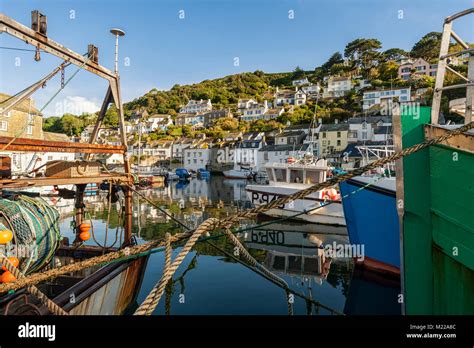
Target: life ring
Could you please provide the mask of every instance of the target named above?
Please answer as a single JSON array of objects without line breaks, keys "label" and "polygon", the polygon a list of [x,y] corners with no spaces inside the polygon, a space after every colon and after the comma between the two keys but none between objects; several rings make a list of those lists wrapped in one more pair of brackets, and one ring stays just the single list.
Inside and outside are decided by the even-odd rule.
[{"label": "life ring", "polygon": [[295,163],[296,161],[297,160],[293,157],[288,157],[287,159],[287,163]]},{"label": "life ring", "polygon": [[336,189],[332,188],[328,188],[330,189],[323,190],[321,193],[321,196],[323,200],[328,200],[335,201],[340,199],[339,195]]}]

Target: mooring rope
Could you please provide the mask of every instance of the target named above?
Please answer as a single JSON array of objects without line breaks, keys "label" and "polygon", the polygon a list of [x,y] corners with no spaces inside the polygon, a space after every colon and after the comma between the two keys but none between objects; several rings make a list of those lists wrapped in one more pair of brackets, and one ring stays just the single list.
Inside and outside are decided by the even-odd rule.
[{"label": "mooring rope", "polygon": [[[70,315],[40,291],[35,285],[30,285],[26,287],[27,291],[37,297],[43,304],[47,306],[48,310],[52,313],[56,315]],[[9,261],[7,257],[0,252],[0,263],[10,272],[18,279],[24,279],[25,275],[21,272]]]},{"label": "mooring rope", "polygon": [[[375,161],[363,167],[354,170],[348,173],[336,176],[322,183],[319,183],[290,195],[276,200],[272,202],[246,211],[242,211],[228,218],[222,220],[218,220],[213,218],[206,220],[198,226],[194,233],[189,232],[176,235],[172,237],[173,242],[189,238],[195,242],[199,236],[206,232],[219,227],[224,228],[243,218],[247,218],[274,208],[297,199],[302,199],[307,196],[322,189],[327,188],[376,168],[410,155],[426,148],[432,145],[443,142],[452,137],[463,133],[474,128],[474,122],[469,123],[456,129],[449,130],[443,135],[430,139],[395,153],[389,156]],[[159,246],[163,246],[163,240],[159,240],[150,242],[140,245],[123,249],[100,256],[91,258],[86,260],[42,273],[29,275],[29,276],[10,283],[0,284],[0,293],[30,285],[71,272],[76,271],[109,261],[135,254],[141,253]],[[177,260],[175,260],[170,268],[173,269]]]},{"label": "mooring rope", "polygon": [[162,278],[159,281],[148,295],[144,301],[135,312],[134,315],[151,315],[151,314],[158,304],[164,292],[167,283],[172,277],[179,266],[202,234],[215,228],[216,224],[219,220],[214,218],[210,218],[203,222],[194,232],[183,247],[180,252],[170,266],[164,270]]}]

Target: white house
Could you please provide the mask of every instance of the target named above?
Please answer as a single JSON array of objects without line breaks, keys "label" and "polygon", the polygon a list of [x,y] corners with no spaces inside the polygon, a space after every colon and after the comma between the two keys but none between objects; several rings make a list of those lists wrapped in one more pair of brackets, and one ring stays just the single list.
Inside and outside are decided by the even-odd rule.
[{"label": "white house", "polygon": [[382,90],[377,90],[367,91],[363,93],[363,111],[368,110],[374,106],[380,105],[381,107],[388,108],[388,110],[391,110],[393,104],[394,98],[398,98],[399,102],[407,102],[411,101],[411,90],[410,86],[405,88],[401,88]]},{"label": "white house", "polygon": [[327,87],[323,94],[323,98],[334,98],[341,97],[348,94],[352,89],[352,83],[351,78],[347,77],[342,77],[330,76],[327,81]]},{"label": "white house", "polygon": [[306,136],[306,132],[302,130],[288,130],[290,131],[285,130],[285,131],[275,136],[275,145],[288,145],[301,144]]},{"label": "white house", "polygon": [[256,103],[249,104],[248,108],[242,109],[242,114],[241,119],[245,121],[252,121],[258,119],[264,115],[269,109],[268,104],[269,103],[265,100],[262,104]]},{"label": "white house", "polygon": [[191,170],[197,170],[201,168],[205,168],[210,162],[210,149],[207,143],[203,144],[200,144],[196,146],[185,148],[183,152],[184,154],[184,159],[183,164],[186,169]]},{"label": "white house", "polygon": [[292,83],[293,86],[299,86],[308,85],[310,83],[307,78],[303,78],[301,79],[293,80]]},{"label": "white house", "polygon": [[192,146],[195,141],[194,139],[188,138],[181,138],[179,139],[174,141],[172,145],[172,152],[171,156],[174,161],[183,162],[184,150]]},{"label": "white house", "polygon": [[276,91],[274,95],[274,106],[281,106],[286,104],[293,105],[305,105],[307,97],[305,92],[301,88],[297,87],[293,90],[289,90],[287,89],[281,90],[277,87]]},{"label": "white house", "polygon": [[[350,143],[354,142],[375,141],[376,136],[375,130],[381,127],[391,127],[392,123],[392,118],[388,116],[371,116],[369,117],[355,117],[348,119],[349,126],[348,141]],[[380,139],[380,136],[376,137]]]},{"label": "white house", "polygon": [[250,106],[254,104],[259,104],[253,99],[239,99],[237,104],[237,108],[240,110],[242,109],[246,109],[250,107]]},{"label": "white house", "polygon": [[157,141],[149,144],[144,144],[140,147],[137,145],[131,147],[132,154],[136,156],[140,155],[140,156],[144,155],[146,156],[157,157],[157,160],[171,160],[172,147],[173,141]]},{"label": "white house", "polygon": [[239,141],[236,145],[234,149],[234,163],[237,165],[247,166],[259,169],[260,166],[258,162],[258,151],[263,147],[264,143],[262,138],[258,139],[254,139],[246,140]]},{"label": "white house", "polygon": [[296,90],[294,98],[294,105],[299,106],[297,105],[302,105],[306,104],[307,96],[305,92],[301,89],[297,89],[299,90]]},{"label": "white house", "polygon": [[312,84],[305,86],[301,87],[301,90],[306,94],[307,98],[314,98],[319,94],[321,89],[319,84]]},{"label": "white house", "polygon": [[165,131],[167,130],[169,126],[173,124],[172,120],[170,115],[162,114],[156,114],[149,117],[146,123],[146,132],[149,133],[154,131],[157,129],[161,129],[159,130]]},{"label": "white house", "polygon": [[265,164],[270,163],[286,163],[289,157],[298,157],[306,152],[308,148],[309,144],[299,144],[298,146],[290,145],[266,145],[261,148],[258,152],[257,156],[258,160],[257,161],[259,170],[264,168]]},{"label": "white house", "polygon": [[213,110],[212,109],[212,104],[210,98],[206,101],[202,100],[196,101],[198,100],[189,100],[186,106],[182,107],[179,112],[182,113],[202,113]]}]

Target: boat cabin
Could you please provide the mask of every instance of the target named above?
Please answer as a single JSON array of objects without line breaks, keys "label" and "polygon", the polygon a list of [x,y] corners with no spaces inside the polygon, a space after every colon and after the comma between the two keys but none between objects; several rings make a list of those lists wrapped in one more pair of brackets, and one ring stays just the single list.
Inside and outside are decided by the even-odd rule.
[{"label": "boat cabin", "polygon": [[294,163],[290,164],[286,163],[273,163],[265,166],[265,170],[268,176],[270,183],[287,183],[313,185],[325,181],[327,173],[331,168],[327,166],[327,161],[322,159],[313,164],[306,164]]}]

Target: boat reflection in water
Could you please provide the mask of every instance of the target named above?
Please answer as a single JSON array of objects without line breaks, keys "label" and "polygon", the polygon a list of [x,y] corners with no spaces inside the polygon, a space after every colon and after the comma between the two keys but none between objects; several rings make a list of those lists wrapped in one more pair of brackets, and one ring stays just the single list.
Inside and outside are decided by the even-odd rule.
[{"label": "boat reflection in water", "polygon": [[[398,299],[400,288],[398,283],[376,276],[372,273],[363,271],[358,268],[354,270],[351,258],[332,258],[325,250],[324,246],[333,244],[344,245],[348,243],[348,239],[345,228],[339,228],[322,225],[305,225],[286,222],[257,227],[239,234],[249,250],[266,250],[266,255],[263,263],[266,268],[289,282],[290,287],[299,284],[311,298],[315,293],[314,299],[324,303],[325,298],[318,298],[318,289],[313,286],[323,286],[325,282],[335,286],[342,285],[346,299],[343,310],[345,314],[401,314],[401,308]],[[350,281],[341,270],[345,268],[349,269]]]},{"label": "boat reflection in water", "polygon": [[318,284],[322,284],[323,279],[327,278],[332,259],[325,257],[325,253],[323,247],[324,243],[344,243],[348,240],[344,235],[343,229],[333,229],[331,234],[325,234],[310,232],[311,228],[314,232],[314,226],[291,224],[288,223],[284,224],[273,224],[252,229],[239,235],[245,243],[246,246],[251,249],[266,250],[267,252],[264,264],[266,268],[278,275],[286,275],[292,277],[298,277],[310,282],[313,281]]}]

